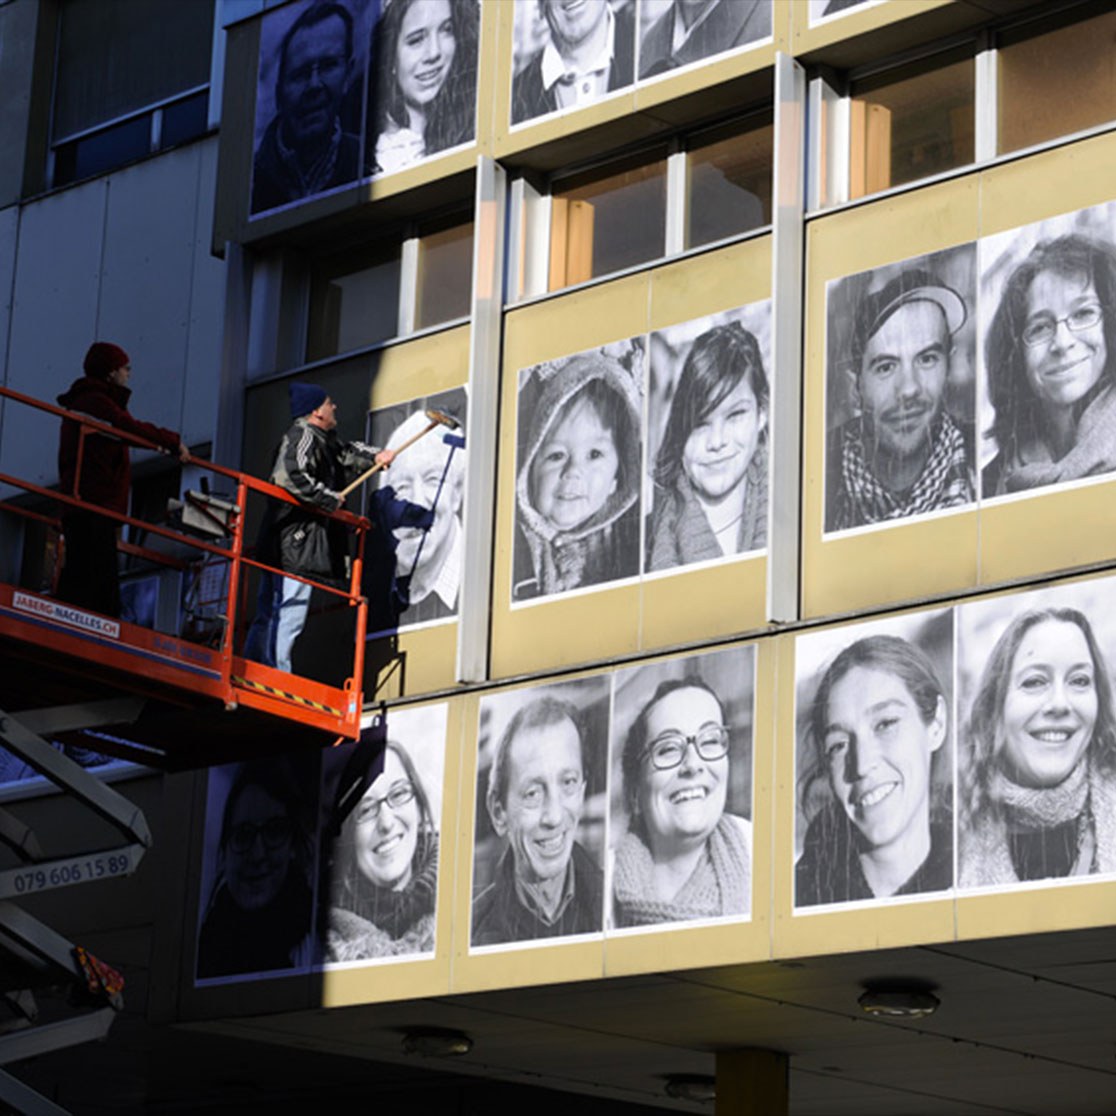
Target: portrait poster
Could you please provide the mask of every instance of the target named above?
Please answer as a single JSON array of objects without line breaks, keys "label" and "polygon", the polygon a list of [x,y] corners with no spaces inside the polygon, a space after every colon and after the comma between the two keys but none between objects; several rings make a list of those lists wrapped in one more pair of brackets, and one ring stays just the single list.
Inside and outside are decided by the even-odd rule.
[{"label": "portrait poster", "polygon": [[824,23],[854,11],[858,11],[879,6],[888,0],[808,0],[808,21],[810,26]]},{"label": "portrait poster", "polygon": [[432,956],[435,950],[440,832],[443,806],[448,705],[442,704],[389,710],[365,728],[359,741],[325,751],[322,766],[320,833],[321,862],[318,898],[319,962],[329,968]]},{"label": "portrait poster", "polygon": [[635,77],[636,25],[636,1],[618,3],[606,0],[515,0],[512,70],[511,117],[512,126],[530,122],[553,113],[578,109],[631,86]]},{"label": "portrait poster", "polygon": [[607,772],[610,689],[608,674],[573,681],[488,695],[480,701],[472,889],[471,948],[520,945],[599,934],[603,931],[604,863],[608,803]]},{"label": "portrait poster", "polygon": [[1060,881],[1071,882],[1116,874],[1116,733],[1111,666],[1116,649],[1116,615],[1110,607],[1116,580],[1106,577],[958,605],[958,687],[961,724],[959,754],[958,885],[964,889],[1015,889]]},{"label": "portrait poster", "polygon": [[372,25],[379,14],[380,0],[298,0],[267,12],[261,19],[256,95],[250,213],[254,215],[283,208],[336,191],[360,179],[362,172],[361,139],[365,114],[367,57]]},{"label": "portrait poster", "polygon": [[638,12],[639,22],[639,51],[638,72],[640,80],[657,77],[683,67],[700,64],[714,57],[771,39],[773,23],[773,0],[640,0]]},{"label": "portrait poster", "polygon": [[587,589],[638,576],[640,569],[642,430],[645,336],[639,336],[519,370],[518,377],[516,469],[512,604]]},{"label": "portrait poster", "polygon": [[795,769],[796,801],[794,891],[796,912],[845,904],[897,902],[950,890],[954,881],[954,616],[949,608],[810,633],[796,639],[796,736]]},{"label": "portrait poster", "polygon": [[981,499],[1005,497],[1106,477],[1116,470],[1116,204],[1110,202],[982,238],[979,244],[981,367],[979,405],[982,432],[980,461]]},{"label": "portrait poster", "polygon": [[369,441],[374,446],[399,451],[399,456],[366,487],[365,513],[375,526],[367,540],[363,586],[369,602],[368,639],[388,632],[447,622],[458,615],[463,545],[463,506],[466,453],[464,434],[468,404],[464,387],[376,410],[369,416]]},{"label": "portrait poster", "polygon": [[394,173],[476,140],[480,7],[479,0],[295,0],[262,16],[256,94],[250,216],[270,212],[339,190],[361,179]]},{"label": "portrait poster", "polygon": [[319,754],[310,751],[256,759],[212,768],[208,773],[195,971],[197,984],[307,972],[313,957],[313,903],[317,857],[316,824],[318,814]]},{"label": "portrait poster", "polygon": [[649,573],[712,563],[763,552],[767,544],[768,502],[771,303],[764,301],[655,331],[649,335],[647,466],[644,478],[645,538],[644,570]]},{"label": "portrait poster", "polygon": [[480,0],[380,0],[380,16],[373,31],[368,86],[368,106],[365,118],[364,173],[373,176],[390,174],[474,141],[476,135]]},{"label": "portrait poster", "polygon": [[611,724],[608,925],[612,932],[747,919],[751,911],[753,783],[754,646],[743,646],[686,658],[656,661],[613,674],[613,708]]},{"label": "portrait poster", "polygon": [[976,244],[969,243],[829,281],[826,287],[826,422],[824,527],[825,533],[885,525],[971,506],[976,499],[977,440],[975,375],[976,299]]}]

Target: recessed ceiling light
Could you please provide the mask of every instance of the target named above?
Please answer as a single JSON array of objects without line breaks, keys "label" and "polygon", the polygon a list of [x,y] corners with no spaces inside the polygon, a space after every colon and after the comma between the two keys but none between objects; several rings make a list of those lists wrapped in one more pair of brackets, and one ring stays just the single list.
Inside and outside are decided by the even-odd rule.
[{"label": "recessed ceiling light", "polygon": [[693,1074],[671,1074],[666,1076],[664,1089],[667,1095],[675,1099],[706,1103],[712,1102],[716,1096],[716,1082],[714,1076]]},{"label": "recessed ceiling light", "polygon": [[928,1016],[934,1013],[940,1005],[940,1001],[927,986],[869,986],[857,1000],[863,1012],[874,1016],[897,1018],[918,1018]]},{"label": "recessed ceiling light", "polygon": [[468,1054],[473,1048],[473,1039],[464,1032],[451,1029],[430,1027],[412,1029],[405,1032],[402,1041],[404,1053],[429,1057],[454,1057]]}]

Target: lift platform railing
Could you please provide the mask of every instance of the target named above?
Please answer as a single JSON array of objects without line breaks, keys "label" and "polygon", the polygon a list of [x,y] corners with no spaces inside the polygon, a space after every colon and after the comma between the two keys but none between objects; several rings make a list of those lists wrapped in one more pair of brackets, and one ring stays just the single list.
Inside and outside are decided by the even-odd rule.
[{"label": "lift platform railing", "polygon": [[[167,452],[152,442],[85,415],[0,386],[0,402],[22,407],[75,423],[80,430],[74,483],[70,491],[61,491],[0,471],[0,483],[63,507],[96,514],[168,543],[191,556],[187,560],[135,542],[118,541],[118,550],[156,566],[197,572],[206,563],[222,563],[227,567],[216,644],[207,655],[209,681],[205,684],[206,695],[222,700],[231,709],[242,703],[275,711],[285,703],[292,707],[291,719],[302,720],[297,710],[325,709],[338,718],[338,736],[358,737],[366,627],[366,603],[361,590],[365,540],[370,521],[342,509],[331,513],[309,508],[278,486],[213,462],[190,457],[188,465],[215,476],[233,491],[220,499],[197,493],[185,493],[186,521],[213,520],[198,534],[112,511],[81,499],[81,479],[89,437],[108,437],[137,448]],[[312,688],[315,683],[248,662],[238,653],[248,624],[247,587],[249,570],[289,577],[309,584],[335,607],[354,609],[355,627],[351,672],[340,687],[347,699],[333,705],[300,697],[300,682]],[[355,536],[347,587],[339,587],[288,573],[253,557],[245,538],[249,498],[290,504],[340,524]],[[38,509],[9,500],[0,505],[5,511],[60,529],[60,520]],[[129,624],[121,624],[121,646],[126,648]]]}]

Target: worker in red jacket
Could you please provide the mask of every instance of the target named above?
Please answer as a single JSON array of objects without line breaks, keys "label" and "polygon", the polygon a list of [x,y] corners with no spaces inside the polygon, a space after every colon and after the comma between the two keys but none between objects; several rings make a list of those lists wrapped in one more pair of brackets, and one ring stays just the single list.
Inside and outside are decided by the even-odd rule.
[{"label": "worker in red jacket", "polygon": [[[65,558],[56,596],[68,603],[113,617],[120,616],[120,590],[116,547],[119,522],[94,512],[65,505],[62,514]],[[127,410],[131,369],[129,354],[113,343],[97,342],[90,346],[83,363],[84,375],[57,399],[60,405],[150,441],[176,454],[184,464],[190,456],[177,433],[136,419]],[[76,493],[75,488],[80,440],[80,423],[66,417],[62,424],[58,460],[61,492],[120,514],[127,514],[130,483],[129,443],[102,434],[86,433]]]}]

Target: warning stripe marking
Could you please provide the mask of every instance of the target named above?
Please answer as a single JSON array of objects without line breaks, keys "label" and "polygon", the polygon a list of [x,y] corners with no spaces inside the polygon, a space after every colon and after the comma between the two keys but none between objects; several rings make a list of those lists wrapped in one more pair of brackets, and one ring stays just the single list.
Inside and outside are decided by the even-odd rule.
[{"label": "warning stripe marking", "polygon": [[338,718],[342,716],[341,711],[335,708],[308,698],[255,681],[234,675],[230,678],[234,685],[252,689]]}]

